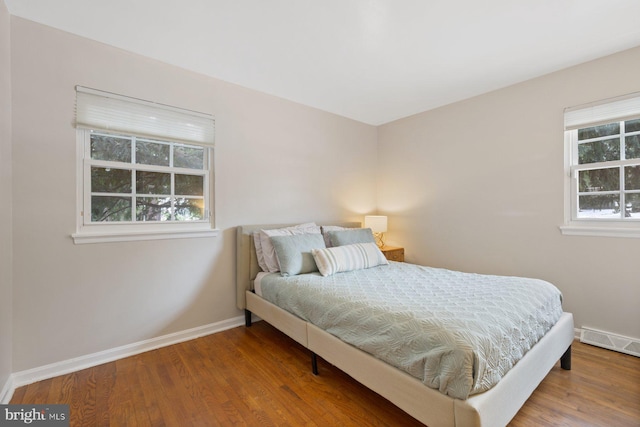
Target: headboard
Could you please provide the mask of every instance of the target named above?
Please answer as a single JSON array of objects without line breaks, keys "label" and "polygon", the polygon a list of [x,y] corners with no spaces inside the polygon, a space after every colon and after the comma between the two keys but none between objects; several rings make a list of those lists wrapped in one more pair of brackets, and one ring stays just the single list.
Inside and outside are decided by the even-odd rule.
[{"label": "headboard", "polygon": [[[258,265],[253,238],[253,233],[262,229],[273,229],[297,225],[295,224],[266,224],[262,225],[243,225],[237,227],[236,258],[236,278],[237,306],[241,309],[245,309],[245,296],[246,290],[253,290],[253,281],[257,275],[261,270]],[[361,227],[361,222],[325,222],[316,224],[321,225],[333,225],[351,228],[357,228]]]}]

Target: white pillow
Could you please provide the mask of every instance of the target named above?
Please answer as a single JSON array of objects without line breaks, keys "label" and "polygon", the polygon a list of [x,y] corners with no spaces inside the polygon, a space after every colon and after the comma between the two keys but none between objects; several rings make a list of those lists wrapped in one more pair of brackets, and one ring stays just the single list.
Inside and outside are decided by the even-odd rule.
[{"label": "white pillow", "polygon": [[322,276],[328,276],[336,273],[369,268],[381,265],[388,265],[387,260],[375,243],[359,243],[322,249],[312,249],[311,252],[318,268]]},{"label": "white pillow", "polygon": [[[278,229],[260,230],[259,235],[264,267],[260,266],[264,271],[271,272],[276,272],[280,271],[280,267],[277,258],[274,246],[270,240],[271,236],[296,235],[305,234],[320,234],[321,232],[320,227],[313,223],[307,223]],[[258,244],[256,248],[259,266],[260,264],[260,256],[257,251]]]},{"label": "white pillow", "polygon": [[256,253],[257,261],[262,271],[267,272],[268,272],[268,270],[265,262],[264,259],[261,242],[260,233],[261,232],[257,231],[253,233],[254,245]]}]

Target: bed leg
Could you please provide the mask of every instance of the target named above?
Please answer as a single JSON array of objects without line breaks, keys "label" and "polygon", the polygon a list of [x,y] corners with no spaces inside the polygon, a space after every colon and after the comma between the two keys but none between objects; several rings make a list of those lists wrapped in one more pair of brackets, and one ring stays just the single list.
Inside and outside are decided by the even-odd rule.
[{"label": "bed leg", "polygon": [[567,370],[571,370],[571,359],[572,349],[571,344],[562,356],[560,360],[561,366],[562,369]]},{"label": "bed leg", "polygon": [[312,369],[312,373],[315,375],[318,375],[317,356],[313,351],[311,354]]},{"label": "bed leg", "polygon": [[245,326],[247,327],[251,327],[252,325],[252,314],[249,310],[245,309]]}]

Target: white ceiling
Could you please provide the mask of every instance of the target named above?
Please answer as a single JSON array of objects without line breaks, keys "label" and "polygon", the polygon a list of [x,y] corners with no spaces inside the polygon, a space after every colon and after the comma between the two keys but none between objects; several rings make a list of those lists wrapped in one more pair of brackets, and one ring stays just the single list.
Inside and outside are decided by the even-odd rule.
[{"label": "white ceiling", "polygon": [[640,0],[54,0],[4,0],[11,14],[224,80],[374,125],[381,124],[626,49],[640,45]]}]

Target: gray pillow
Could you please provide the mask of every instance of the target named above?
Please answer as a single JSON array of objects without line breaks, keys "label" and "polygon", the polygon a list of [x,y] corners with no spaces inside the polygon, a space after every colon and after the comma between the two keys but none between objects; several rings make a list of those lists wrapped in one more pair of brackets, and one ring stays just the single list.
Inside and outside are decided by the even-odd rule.
[{"label": "gray pillow", "polygon": [[358,228],[356,229],[339,230],[333,231],[328,231],[327,233],[331,242],[331,246],[340,246],[359,243],[376,243],[371,228]]},{"label": "gray pillow", "polygon": [[280,267],[280,272],[282,276],[286,276],[309,273],[319,271],[311,252],[312,249],[320,249],[325,248],[324,240],[321,234],[300,234],[302,235],[278,236],[272,236],[271,241],[275,249],[276,254]]}]

